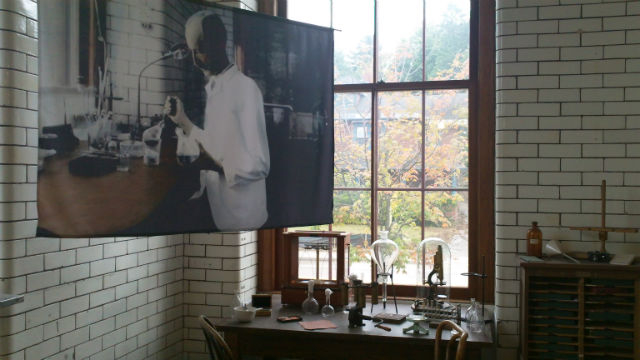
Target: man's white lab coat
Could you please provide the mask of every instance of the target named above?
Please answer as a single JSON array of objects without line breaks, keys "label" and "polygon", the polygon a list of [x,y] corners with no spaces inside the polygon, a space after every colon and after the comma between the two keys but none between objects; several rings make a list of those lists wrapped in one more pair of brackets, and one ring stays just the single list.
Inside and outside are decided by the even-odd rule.
[{"label": "man's white lab coat", "polygon": [[221,230],[242,230],[260,228],[267,219],[266,189],[265,180],[269,172],[270,162],[262,95],[260,90],[254,81],[240,72],[234,65],[219,75],[211,77],[205,87],[207,95],[204,124],[204,129],[194,126],[190,136],[198,142],[210,157],[222,165],[224,175],[214,171],[201,170],[201,194],[206,185],[209,204],[215,225]]}]

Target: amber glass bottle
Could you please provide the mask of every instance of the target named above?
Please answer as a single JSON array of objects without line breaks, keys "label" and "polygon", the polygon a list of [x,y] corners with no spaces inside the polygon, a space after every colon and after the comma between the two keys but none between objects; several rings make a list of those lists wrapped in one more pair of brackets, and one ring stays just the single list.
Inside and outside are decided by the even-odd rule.
[{"label": "amber glass bottle", "polygon": [[542,234],[540,230],[537,225],[538,223],[534,221],[532,224],[532,228],[528,230],[527,235],[527,255],[541,257],[542,255]]}]

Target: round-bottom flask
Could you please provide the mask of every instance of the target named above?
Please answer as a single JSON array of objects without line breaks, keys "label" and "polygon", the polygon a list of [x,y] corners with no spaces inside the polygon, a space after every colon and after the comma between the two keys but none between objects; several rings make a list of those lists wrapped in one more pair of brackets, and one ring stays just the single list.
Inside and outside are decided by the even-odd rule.
[{"label": "round-bottom flask", "polygon": [[332,293],[331,289],[327,288],[326,290],[325,288],[325,298],[326,296],[325,305],[321,308],[321,313],[323,317],[329,317],[334,315],[335,314],[335,310],[331,304],[330,306],[330,297]]}]

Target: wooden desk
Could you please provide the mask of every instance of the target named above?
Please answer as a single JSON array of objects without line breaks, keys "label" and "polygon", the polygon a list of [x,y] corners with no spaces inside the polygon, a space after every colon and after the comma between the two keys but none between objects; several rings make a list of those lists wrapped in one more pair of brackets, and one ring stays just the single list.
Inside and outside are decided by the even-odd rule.
[{"label": "wooden desk", "polygon": [[[329,318],[339,328],[311,331],[305,330],[297,323],[279,323],[275,320],[278,316],[299,315],[303,312],[298,308],[280,307],[280,296],[274,296],[272,317],[258,317],[250,323],[242,323],[232,320],[219,320],[214,324],[224,335],[235,356],[239,359],[244,355],[306,359],[363,359],[382,360],[405,359],[432,359],[435,333],[435,328],[431,328],[428,335],[403,334],[402,329],[412,324],[407,321],[399,325],[387,324],[392,330],[390,333],[375,327],[371,321],[365,321],[366,326],[352,329],[348,328],[347,314],[337,311],[333,317]],[[481,359],[480,352],[483,347],[491,347],[493,343],[492,326],[487,325],[482,333],[470,333],[467,342],[467,359]],[[410,313],[410,303],[398,301],[399,313]],[[321,315],[303,315],[304,322],[322,319]],[[382,313],[382,304],[374,307],[373,314]],[[442,339],[449,340],[450,331],[444,331]],[[391,307],[387,306],[387,311],[395,311],[391,302]],[[370,305],[363,314],[370,315]],[[467,329],[466,323],[462,322],[462,328]]]},{"label": "wooden desk", "polygon": [[156,167],[144,166],[142,158],[131,158],[129,172],[113,172],[103,176],[93,177],[73,176],[68,169],[69,162],[87,148],[83,142],[76,151],[70,154],[56,155],[45,160],[44,169],[39,175],[38,186],[39,226],[61,237],[68,236],[72,237],[85,236],[89,234],[111,234],[135,225],[147,217],[166,195],[176,181],[176,168],[175,157],[162,159],[160,165]]}]

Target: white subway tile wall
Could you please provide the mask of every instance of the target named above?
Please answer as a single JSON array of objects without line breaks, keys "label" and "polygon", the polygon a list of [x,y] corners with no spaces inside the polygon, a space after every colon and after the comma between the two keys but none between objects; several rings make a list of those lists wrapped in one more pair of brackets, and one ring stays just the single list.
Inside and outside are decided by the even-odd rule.
[{"label": "white subway tile wall", "polygon": [[236,303],[235,295],[239,293],[241,302],[251,303],[251,294],[256,293],[257,283],[257,232],[243,232],[241,233],[204,234],[195,234],[185,235],[184,250],[184,323],[185,330],[184,349],[185,355],[190,359],[208,359],[207,348],[197,318],[201,313],[214,318],[228,318],[232,316],[232,308]]},{"label": "white subway tile wall", "polygon": [[[34,237],[37,217],[37,81],[38,67],[37,2],[29,0],[8,0],[0,2],[0,152],[0,292],[24,294],[25,302],[0,309],[0,359],[165,359],[206,358],[206,349],[194,318],[201,313],[216,316],[228,314],[236,288],[248,296],[256,290],[256,232],[210,235],[63,239]],[[183,23],[177,20],[188,12],[173,1],[144,1],[157,10],[141,13],[142,2],[131,0],[112,0],[107,3],[108,42],[114,56],[113,67],[116,95],[125,98],[117,107],[129,114],[134,113],[135,80],[130,72],[161,54],[166,41],[180,41]],[[170,66],[148,71],[143,87],[143,115],[156,113],[164,99],[162,92],[179,89],[181,81]],[[183,275],[195,270],[202,270],[202,282],[183,281]],[[182,255],[191,242],[203,245],[203,251],[189,256]],[[177,77],[163,90],[156,77]],[[147,19],[153,25],[152,35],[143,29],[139,19]],[[162,12],[171,13],[171,23],[165,24]],[[209,236],[220,238],[220,243],[208,241]],[[122,121],[127,119],[123,113],[116,112]]]},{"label": "white subway tile wall", "polygon": [[[596,234],[571,231],[567,227],[598,224],[600,208],[600,182],[605,178],[608,184],[607,223],[612,226],[639,227],[640,169],[640,105],[638,100],[640,85],[640,48],[637,44],[640,26],[640,1],[605,0],[497,0],[497,53],[496,186],[496,311],[498,323],[498,359],[516,359],[520,333],[518,315],[520,309],[518,255],[526,252],[525,236],[532,220],[540,223],[545,240],[558,239],[569,250],[597,250],[599,243]],[[609,251],[625,251],[640,254],[640,234],[611,234],[608,244]]]}]

